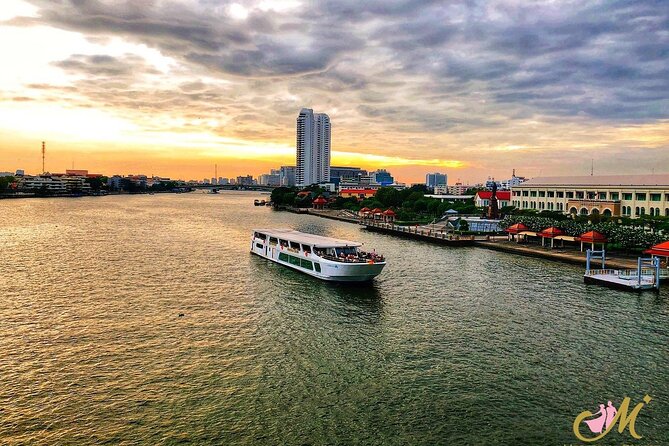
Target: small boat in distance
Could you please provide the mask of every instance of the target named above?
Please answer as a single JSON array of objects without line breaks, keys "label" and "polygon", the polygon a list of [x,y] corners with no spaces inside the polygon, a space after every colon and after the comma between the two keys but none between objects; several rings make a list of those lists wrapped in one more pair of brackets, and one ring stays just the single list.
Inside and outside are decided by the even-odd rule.
[{"label": "small boat in distance", "polygon": [[260,256],[318,278],[329,281],[346,282],[362,282],[369,281],[380,274],[386,264],[384,257],[373,252],[360,251],[361,243],[320,236],[287,229],[256,229],[253,234],[251,245],[251,252]]},{"label": "small boat in distance", "polygon": [[257,206],[264,206],[266,205],[266,201],[264,200],[260,200],[256,199],[255,201],[254,199],[254,205]]}]

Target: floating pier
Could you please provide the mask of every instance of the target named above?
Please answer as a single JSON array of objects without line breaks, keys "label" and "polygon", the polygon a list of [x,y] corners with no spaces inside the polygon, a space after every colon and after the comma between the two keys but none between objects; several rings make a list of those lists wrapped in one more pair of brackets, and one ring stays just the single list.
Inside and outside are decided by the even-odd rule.
[{"label": "floating pier", "polygon": [[[660,280],[669,278],[669,271],[665,270],[661,270],[659,258],[638,258],[636,269],[627,269],[619,270],[606,268],[606,250],[596,251],[588,249],[586,253],[586,270],[584,276],[584,282],[588,284],[594,284],[628,291],[659,290]],[[594,260],[601,260],[601,269],[591,269],[591,262]]]}]

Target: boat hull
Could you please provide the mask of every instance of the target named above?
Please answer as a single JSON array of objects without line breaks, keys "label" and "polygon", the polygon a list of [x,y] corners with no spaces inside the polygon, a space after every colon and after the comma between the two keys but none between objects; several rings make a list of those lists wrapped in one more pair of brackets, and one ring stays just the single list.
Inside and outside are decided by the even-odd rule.
[{"label": "boat hull", "polygon": [[[336,262],[324,259],[314,256],[303,256],[293,252],[264,246],[261,248],[254,243],[251,248],[252,253],[282,265],[325,281],[346,283],[367,282],[372,280],[381,273],[386,264],[385,262],[371,263],[354,263]],[[302,263],[296,264],[294,259],[298,259]],[[308,268],[303,267],[305,264],[311,266]]]}]

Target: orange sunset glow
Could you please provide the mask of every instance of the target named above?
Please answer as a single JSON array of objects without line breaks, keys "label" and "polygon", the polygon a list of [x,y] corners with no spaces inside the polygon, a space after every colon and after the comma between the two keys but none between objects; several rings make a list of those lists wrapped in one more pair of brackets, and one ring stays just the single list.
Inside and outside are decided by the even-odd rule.
[{"label": "orange sunset glow", "polygon": [[[445,171],[450,179],[476,182],[489,176],[508,177],[514,167],[520,175],[589,173],[592,159],[598,173],[642,173],[669,163],[668,62],[661,52],[643,42],[667,42],[667,34],[648,12],[639,20],[614,29],[594,26],[607,20],[606,14],[583,15],[583,29],[565,30],[559,26],[573,19],[574,9],[566,11],[553,3],[537,6],[543,14],[524,15],[513,2],[491,1],[476,11],[476,20],[465,27],[459,19],[472,13],[454,2],[437,13],[425,7],[400,12],[376,2],[358,16],[329,4],[294,1],[204,2],[64,2],[7,0],[0,12],[0,171],[41,172],[41,141],[47,144],[46,170],[56,172],[73,167],[106,174],[144,173],[184,179],[211,177],[217,163],[219,176],[258,175],[278,166],[295,164],[295,118],[303,106],[328,114],[332,122],[332,164],[389,169],[401,182],[423,182],[426,172]],[[573,43],[564,36],[573,31]]]}]

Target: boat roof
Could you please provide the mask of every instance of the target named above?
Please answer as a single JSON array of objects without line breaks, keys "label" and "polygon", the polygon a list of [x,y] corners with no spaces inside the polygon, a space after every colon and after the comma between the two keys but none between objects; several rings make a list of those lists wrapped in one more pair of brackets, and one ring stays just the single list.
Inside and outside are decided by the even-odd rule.
[{"label": "boat roof", "polygon": [[361,247],[363,243],[333,238],[313,234],[305,233],[299,231],[288,229],[255,229],[254,232],[265,234],[270,237],[274,237],[303,244],[311,245],[316,247],[325,248],[350,247]]}]

